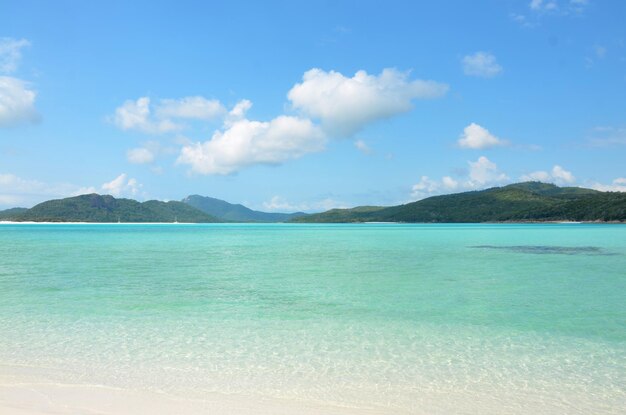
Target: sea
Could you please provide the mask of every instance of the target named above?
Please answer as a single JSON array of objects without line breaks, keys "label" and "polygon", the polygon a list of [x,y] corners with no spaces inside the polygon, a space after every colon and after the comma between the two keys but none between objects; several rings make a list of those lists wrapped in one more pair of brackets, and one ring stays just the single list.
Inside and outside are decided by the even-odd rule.
[{"label": "sea", "polygon": [[389,414],[623,414],[626,410],[626,226],[607,224],[553,224],[0,224],[0,374],[15,380],[21,372],[42,381],[154,392],[183,399],[198,400],[221,394],[254,400],[275,399],[294,404],[332,406]]}]

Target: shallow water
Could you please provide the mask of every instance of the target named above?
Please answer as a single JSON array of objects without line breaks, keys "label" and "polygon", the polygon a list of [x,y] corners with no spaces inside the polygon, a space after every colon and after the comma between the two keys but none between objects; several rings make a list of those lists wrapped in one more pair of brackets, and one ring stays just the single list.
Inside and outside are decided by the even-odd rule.
[{"label": "shallow water", "polygon": [[89,383],[162,392],[197,399],[210,392],[281,398],[365,408],[386,408],[396,413],[529,413],[622,413],[626,400],[626,227],[617,225],[407,225],[385,224],[347,225],[0,225],[0,367],[28,367],[57,382]]}]

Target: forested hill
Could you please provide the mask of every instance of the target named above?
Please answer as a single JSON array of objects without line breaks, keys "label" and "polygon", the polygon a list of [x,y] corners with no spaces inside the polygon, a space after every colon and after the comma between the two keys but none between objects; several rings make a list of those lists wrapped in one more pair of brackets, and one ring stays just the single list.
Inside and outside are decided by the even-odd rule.
[{"label": "forested hill", "polygon": [[200,210],[221,220],[228,222],[285,222],[293,218],[305,215],[306,214],[301,212],[293,213],[275,213],[256,211],[240,204],[234,204],[215,198],[197,195],[190,195],[181,201]]},{"label": "forested hill", "polygon": [[334,209],[326,212],[295,218],[293,222],[325,223],[338,222],[411,222],[464,223],[520,221],[626,221],[626,193],[616,192],[604,192],[576,187],[559,187],[555,185],[537,182],[524,182],[501,187],[497,187],[484,190],[437,196],[402,205],[387,207],[360,207],[349,209]]},{"label": "forested hill", "polygon": [[47,222],[165,222],[186,222],[201,223],[220,222],[216,218],[184,203],[175,201],[165,202],[153,200],[142,203],[131,199],[117,198],[109,195],[88,194],[79,196],[43,202],[29,209],[16,209],[0,212],[0,220]]}]

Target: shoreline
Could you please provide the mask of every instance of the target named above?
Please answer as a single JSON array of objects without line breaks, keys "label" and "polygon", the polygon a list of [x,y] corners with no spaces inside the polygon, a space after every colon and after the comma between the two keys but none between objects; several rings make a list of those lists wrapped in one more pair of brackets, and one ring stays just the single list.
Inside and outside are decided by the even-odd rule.
[{"label": "shoreline", "polygon": [[519,221],[505,221],[483,222],[382,222],[378,221],[366,222],[98,222],[58,221],[6,221],[0,220],[0,225],[34,225],[38,224],[53,225],[268,225],[277,224],[300,225],[327,225],[331,224],[344,225],[352,224],[359,225],[403,224],[412,225],[463,225],[508,224],[561,224],[565,225],[586,224],[596,224],[601,225],[606,224],[625,225],[626,221]]}]

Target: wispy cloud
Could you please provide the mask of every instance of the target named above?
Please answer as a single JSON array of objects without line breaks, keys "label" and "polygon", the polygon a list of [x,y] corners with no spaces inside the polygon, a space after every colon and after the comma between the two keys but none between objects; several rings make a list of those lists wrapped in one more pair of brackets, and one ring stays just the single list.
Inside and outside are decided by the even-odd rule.
[{"label": "wispy cloud", "polygon": [[11,73],[17,70],[22,57],[22,49],[30,45],[29,41],[25,39],[20,39],[8,38],[0,38],[0,72],[7,73]]},{"label": "wispy cloud", "polygon": [[185,127],[182,120],[215,120],[226,115],[226,108],[217,100],[210,100],[200,96],[194,96],[178,99],[163,99],[153,106],[149,97],[141,97],[136,100],[128,100],[116,109],[113,116],[108,118],[121,130],[135,130],[147,134],[161,134],[179,131]]},{"label": "wispy cloud", "polygon": [[364,154],[369,155],[373,152],[369,145],[362,140],[358,140],[354,141],[354,145],[357,149],[358,150]]},{"label": "wispy cloud", "polygon": [[462,60],[463,71],[466,75],[471,76],[487,78],[491,78],[502,73],[503,69],[502,66],[497,63],[497,59],[493,54],[486,52],[480,52],[480,51],[473,54],[464,56]]},{"label": "wispy cloud", "polygon": [[269,201],[263,202],[263,209],[268,211],[277,212],[294,212],[298,211],[307,212],[315,212],[324,211],[336,208],[348,208],[349,206],[345,203],[337,201],[331,198],[324,198],[320,200],[294,203],[290,202],[286,199],[280,196],[273,196]]}]

